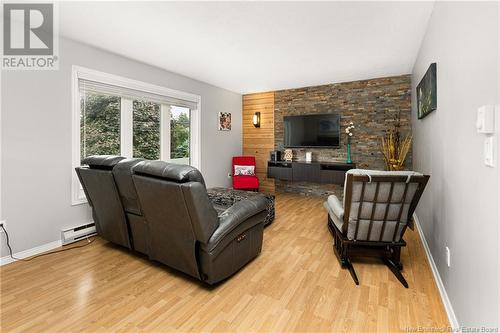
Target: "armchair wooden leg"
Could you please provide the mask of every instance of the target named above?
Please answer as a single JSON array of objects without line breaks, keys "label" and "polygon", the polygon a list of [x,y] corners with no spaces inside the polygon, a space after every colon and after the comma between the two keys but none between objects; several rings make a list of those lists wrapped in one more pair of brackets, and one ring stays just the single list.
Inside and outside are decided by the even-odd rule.
[{"label": "armchair wooden leg", "polygon": [[393,261],[396,265],[401,272],[403,270],[403,266],[400,260],[401,248],[399,247],[394,247],[393,250]]},{"label": "armchair wooden leg", "polygon": [[341,242],[340,240],[336,247],[335,243],[334,246],[334,251],[338,258],[340,262],[342,268],[347,268],[356,285],[359,285],[359,281],[353,266],[347,254],[348,250],[348,248],[344,245],[343,247]]},{"label": "armchair wooden leg", "polygon": [[356,285],[359,285],[359,281],[357,277],[356,273],[353,266],[351,262],[348,258],[342,260],[342,266],[348,268],[349,271]]},{"label": "armchair wooden leg", "polygon": [[408,288],[408,284],[401,272],[401,271],[397,264],[392,260],[388,258],[383,258],[383,261],[397,278],[402,284],[405,288]]}]

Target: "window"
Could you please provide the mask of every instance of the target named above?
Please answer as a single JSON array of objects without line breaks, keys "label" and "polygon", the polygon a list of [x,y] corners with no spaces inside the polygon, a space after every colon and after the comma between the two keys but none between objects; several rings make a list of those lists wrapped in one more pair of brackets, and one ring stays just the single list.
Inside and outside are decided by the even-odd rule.
[{"label": "window", "polygon": [[75,66],[73,70],[73,134],[72,205],[87,202],[74,170],[75,167],[80,166],[82,158],[92,155],[119,155],[127,157],[136,157],[154,160],[164,160],[174,163],[189,164],[199,168],[200,160],[199,144],[200,96],[173,90]]},{"label": "window", "polygon": [[153,160],[161,159],[161,113],[160,111],[161,105],[157,103],[138,100],[133,100],[133,156],[135,157]]},{"label": "window", "polygon": [[120,98],[115,96],[109,96],[93,93],[85,95],[80,98],[81,109],[80,122],[80,153],[81,159],[91,155],[120,155]]},{"label": "window", "polygon": [[185,164],[189,164],[190,156],[190,109],[183,107],[171,107],[170,112],[170,160],[175,163]]}]

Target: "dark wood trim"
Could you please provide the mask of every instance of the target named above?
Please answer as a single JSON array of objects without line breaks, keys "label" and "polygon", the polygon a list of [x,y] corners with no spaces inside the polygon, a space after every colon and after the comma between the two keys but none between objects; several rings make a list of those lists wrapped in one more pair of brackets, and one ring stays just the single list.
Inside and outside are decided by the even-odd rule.
[{"label": "dark wood trim", "polygon": [[420,199],[428,182],[430,178],[430,176],[429,175],[425,175],[424,174],[423,179],[418,178],[418,187],[414,196],[413,200],[410,204],[410,206],[408,212],[407,220],[408,222],[412,221],[413,223],[413,214]]},{"label": "dark wood trim", "polygon": [[351,206],[350,204],[352,201],[352,189],[353,175],[349,174],[346,177],[346,187],[344,202],[349,204],[350,205],[344,204],[344,215],[343,220],[342,231],[343,235],[347,235],[347,233],[349,222],[349,218]]},{"label": "dark wood trim", "polygon": [[354,239],[356,240],[358,237],[358,232],[361,218],[360,218],[364,201],[363,201],[365,190],[365,182],[363,182],[362,185],[362,189],[361,191],[359,203],[357,215],[357,219],[355,233]]},{"label": "dark wood trim", "polygon": [[397,221],[393,235],[392,240],[393,242],[396,241],[396,237],[401,223],[401,219],[402,211],[403,211],[406,199],[406,196],[409,185],[408,181],[405,185],[404,191],[401,200],[400,205],[401,205],[399,209]]}]

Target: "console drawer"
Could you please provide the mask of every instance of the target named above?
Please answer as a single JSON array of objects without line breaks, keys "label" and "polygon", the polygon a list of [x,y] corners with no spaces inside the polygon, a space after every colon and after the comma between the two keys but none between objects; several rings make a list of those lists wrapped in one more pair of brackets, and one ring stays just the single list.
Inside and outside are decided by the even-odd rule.
[{"label": "console drawer", "polygon": [[293,174],[293,180],[298,182],[302,181],[311,182],[320,182],[320,165],[318,164],[295,163],[292,166]]},{"label": "console drawer", "polygon": [[268,173],[267,177],[276,179],[281,180],[292,180],[292,169],[288,167],[269,166],[268,169]]},{"label": "console drawer", "polygon": [[321,170],[320,174],[321,176],[321,183],[335,184],[339,185],[343,185],[344,183],[345,175],[346,171],[336,170]]}]

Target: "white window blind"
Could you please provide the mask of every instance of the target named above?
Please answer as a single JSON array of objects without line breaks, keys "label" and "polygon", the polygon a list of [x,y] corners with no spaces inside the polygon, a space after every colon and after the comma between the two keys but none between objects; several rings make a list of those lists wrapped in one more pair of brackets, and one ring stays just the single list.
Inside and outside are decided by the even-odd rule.
[{"label": "white window blind", "polygon": [[166,96],[159,94],[123,87],[113,85],[79,78],[78,81],[78,85],[80,94],[94,93],[99,94],[104,94],[114,96],[118,96],[134,100],[146,100],[154,103],[186,107],[192,110],[197,109],[197,103],[173,97]]}]

